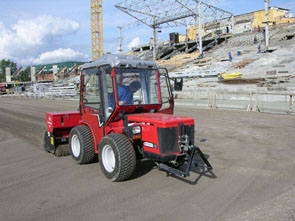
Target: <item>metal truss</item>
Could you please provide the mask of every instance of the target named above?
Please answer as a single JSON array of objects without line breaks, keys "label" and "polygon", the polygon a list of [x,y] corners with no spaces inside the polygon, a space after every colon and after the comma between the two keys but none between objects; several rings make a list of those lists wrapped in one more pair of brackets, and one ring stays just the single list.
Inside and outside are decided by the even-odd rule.
[{"label": "metal truss", "polygon": [[[229,12],[212,5],[213,3],[217,4],[211,0],[205,2],[197,0],[130,0],[126,0],[114,6],[135,19],[137,21],[133,24],[144,24],[153,29],[153,59],[156,59],[157,46],[156,33],[156,29],[159,29],[171,27],[194,25],[197,26],[197,22],[198,20],[199,32],[199,40],[196,39],[196,45],[197,43],[200,55],[203,55],[202,44],[202,23],[208,22],[225,18],[233,17],[234,15]],[[232,20],[232,26],[234,23],[232,18]]]},{"label": "metal truss", "polygon": [[191,25],[195,24],[196,17],[200,15],[198,6],[200,3],[201,9],[202,19],[202,23],[220,19],[233,16],[233,14],[220,8],[210,5],[217,2],[211,0],[204,2],[196,0],[133,0],[126,0],[114,6],[115,7],[134,18],[142,24],[144,24],[152,28],[161,28],[181,26]]}]

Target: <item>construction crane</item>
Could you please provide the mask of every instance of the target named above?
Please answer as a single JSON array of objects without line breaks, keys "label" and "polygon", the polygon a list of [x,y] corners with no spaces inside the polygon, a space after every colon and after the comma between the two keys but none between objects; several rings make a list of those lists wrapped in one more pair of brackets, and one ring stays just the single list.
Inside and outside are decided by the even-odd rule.
[{"label": "construction crane", "polygon": [[90,0],[91,20],[91,35],[92,55],[92,60],[94,60],[103,55],[103,26],[102,7],[102,0]]}]

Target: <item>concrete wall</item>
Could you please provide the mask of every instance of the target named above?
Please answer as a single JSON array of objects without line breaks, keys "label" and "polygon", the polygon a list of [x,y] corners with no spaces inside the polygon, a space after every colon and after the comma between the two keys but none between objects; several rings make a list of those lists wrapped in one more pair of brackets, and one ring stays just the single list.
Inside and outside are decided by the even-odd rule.
[{"label": "concrete wall", "polygon": [[6,82],[11,82],[11,68],[10,67],[6,67],[5,69],[6,77]]},{"label": "concrete wall", "polygon": [[[189,26],[188,34],[188,38],[191,40],[196,39],[196,33],[198,36],[199,30],[198,26],[197,25],[197,29],[196,31],[195,26],[191,26],[190,28]],[[206,33],[204,27],[202,27],[202,31],[203,37]]]},{"label": "concrete wall", "polygon": [[36,82],[35,73],[36,75],[36,68],[33,66],[32,66],[30,71],[31,75],[31,80],[32,82]]},{"label": "concrete wall", "polygon": [[[279,24],[291,23],[295,23],[295,18],[289,18],[289,11],[276,8],[275,9],[274,7],[269,10],[269,24],[271,27],[274,23]],[[263,27],[264,29],[265,25],[265,11],[263,10],[255,12],[254,13],[254,19],[252,23],[252,27],[254,28]]]},{"label": "concrete wall", "polygon": [[247,22],[245,23],[237,24],[234,26],[233,33],[237,34],[249,31],[252,31],[252,24],[251,22]]},{"label": "concrete wall", "polygon": [[186,35],[179,35],[179,42],[185,42],[186,40]]}]

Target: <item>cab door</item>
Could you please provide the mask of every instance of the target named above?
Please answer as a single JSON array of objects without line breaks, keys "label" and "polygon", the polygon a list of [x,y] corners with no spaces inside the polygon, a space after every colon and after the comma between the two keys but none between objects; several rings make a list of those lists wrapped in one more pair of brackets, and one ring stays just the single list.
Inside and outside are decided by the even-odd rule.
[{"label": "cab door", "polygon": [[81,102],[80,100],[81,108],[82,120],[91,130],[94,135],[95,152],[98,153],[98,145],[100,141],[104,135],[104,124],[103,120],[104,116],[103,105],[101,94],[101,71],[97,68],[91,68],[82,70],[81,81]]},{"label": "cab door", "polygon": [[159,74],[158,72],[159,77],[159,81],[161,98],[161,103],[162,105],[159,112],[162,113],[169,114],[173,114],[174,106],[173,94],[172,93],[170,81],[168,74],[168,72],[166,68],[159,68]]}]

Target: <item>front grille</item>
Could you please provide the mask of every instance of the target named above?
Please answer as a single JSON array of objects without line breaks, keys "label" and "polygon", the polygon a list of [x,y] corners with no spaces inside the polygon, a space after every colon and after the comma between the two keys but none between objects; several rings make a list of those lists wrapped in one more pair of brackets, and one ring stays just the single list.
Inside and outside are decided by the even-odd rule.
[{"label": "front grille", "polygon": [[172,127],[168,128],[157,128],[158,138],[160,153],[163,154],[167,154],[177,152],[178,148],[178,131],[177,127]]},{"label": "front grille", "polygon": [[185,135],[186,133],[189,137],[189,145],[194,145],[194,125],[189,125],[185,126]]},{"label": "front grille", "polygon": [[180,137],[184,138],[187,134],[188,138],[188,145],[194,145],[194,125],[186,125],[186,127],[183,123],[179,123],[179,137]]}]

